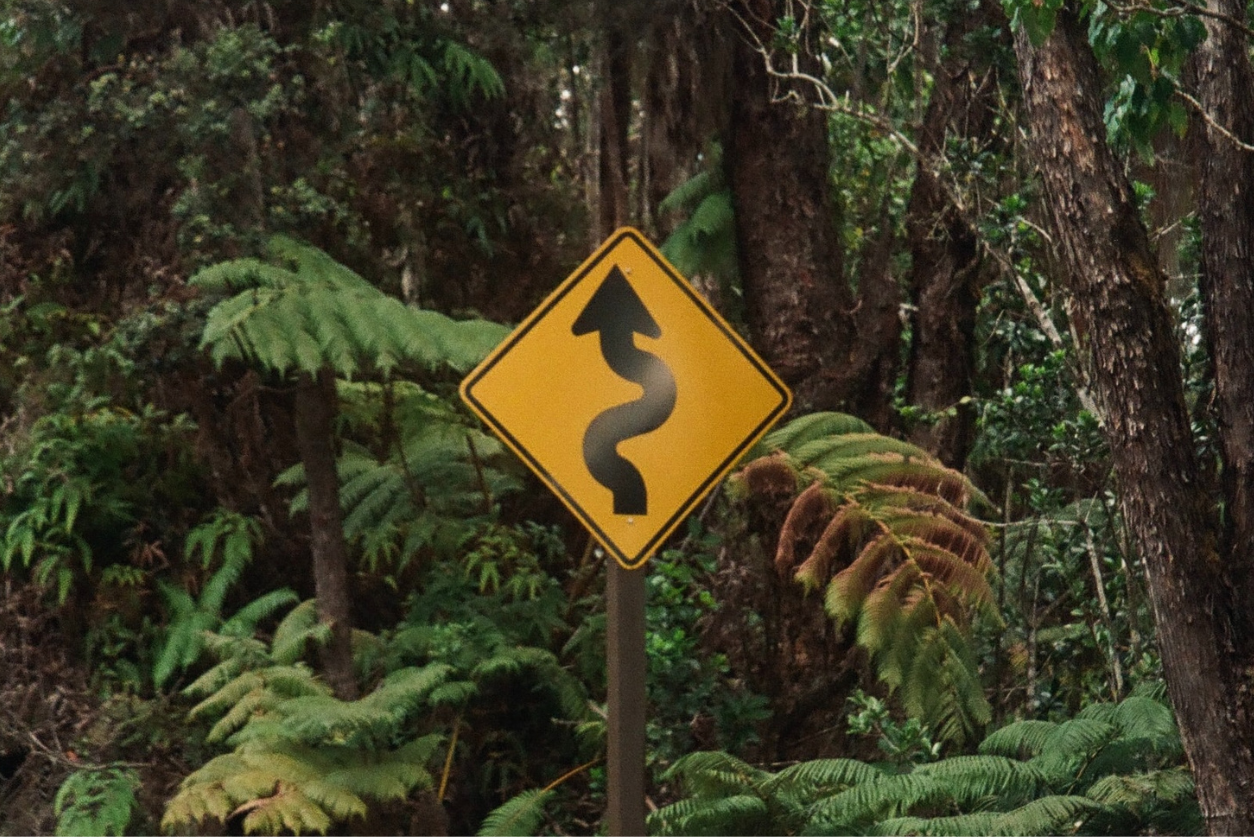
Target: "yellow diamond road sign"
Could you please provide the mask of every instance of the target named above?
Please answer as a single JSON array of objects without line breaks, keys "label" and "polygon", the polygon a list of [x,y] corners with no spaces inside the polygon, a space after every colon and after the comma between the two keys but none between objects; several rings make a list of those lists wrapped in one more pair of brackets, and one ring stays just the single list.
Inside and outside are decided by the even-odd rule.
[{"label": "yellow diamond road sign", "polygon": [[787,388],[736,333],[637,230],[624,227],[613,234],[461,383],[462,398],[543,480],[627,570],[639,567],[746,451],[787,409],[792,398]]}]

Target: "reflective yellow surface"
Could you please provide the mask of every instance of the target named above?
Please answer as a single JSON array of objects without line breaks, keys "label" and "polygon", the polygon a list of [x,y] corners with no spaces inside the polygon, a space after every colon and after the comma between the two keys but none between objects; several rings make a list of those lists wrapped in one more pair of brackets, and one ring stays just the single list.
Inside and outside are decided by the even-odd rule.
[{"label": "reflective yellow surface", "polygon": [[[741,454],[785,412],[791,399],[786,387],[638,231],[622,227],[576,270],[462,383],[462,398],[563,500],[625,568],[637,568],[733,465]],[[634,334],[634,348],[652,354],[668,367],[675,384],[674,408],[658,429],[619,442],[616,452],[637,468],[648,491],[646,515],[615,514],[612,491],[593,478],[584,457],[584,435],[593,419],[610,408],[642,398],[643,386],[619,376],[609,367],[597,333],[574,335],[572,326],[613,267],[618,266],[661,331],[657,338]]]}]

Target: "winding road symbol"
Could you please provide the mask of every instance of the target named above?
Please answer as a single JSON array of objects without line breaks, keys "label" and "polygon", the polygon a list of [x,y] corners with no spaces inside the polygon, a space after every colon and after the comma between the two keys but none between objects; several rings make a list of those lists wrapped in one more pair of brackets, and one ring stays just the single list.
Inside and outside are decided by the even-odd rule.
[{"label": "winding road symbol", "polygon": [[548,486],[623,569],[640,569],[788,408],[792,397],[784,384],[734,329],[639,231],[625,226],[614,233],[558,285],[462,382],[460,392],[468,407]]},{"label": "winding road symbol", "polygon": [[664,424],[674,410],[676,395],[675,379],[669,367],[655,355],[635,346],[635,334],[656,338],[662,336],[660,328],[618,265],[614,265],[574,322],[572,329],[574,336],[599,333],[601,352],[607,364],[617,375],[640,385],[644,392],[638,399],[612,407],[596,416],[589,424],[583,438],[583,458],[591,475],[613,494],[613,512],[618,515],[647,515],[648,495],[645,481],[638,468],[618,452],[618,443],[656,430]]}]

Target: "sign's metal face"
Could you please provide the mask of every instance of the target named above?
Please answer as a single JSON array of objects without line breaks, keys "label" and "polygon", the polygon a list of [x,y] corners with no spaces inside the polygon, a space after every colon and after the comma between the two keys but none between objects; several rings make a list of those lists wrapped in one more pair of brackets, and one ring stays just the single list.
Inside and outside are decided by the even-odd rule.
[{"label": "sign's metal face", "polygon": [[461,385],[462,398],[543,480],[627,570],[639,567],[761,435],[788,409],[792,395],[758,356],[638,231],[622,227],[554,291]]}]

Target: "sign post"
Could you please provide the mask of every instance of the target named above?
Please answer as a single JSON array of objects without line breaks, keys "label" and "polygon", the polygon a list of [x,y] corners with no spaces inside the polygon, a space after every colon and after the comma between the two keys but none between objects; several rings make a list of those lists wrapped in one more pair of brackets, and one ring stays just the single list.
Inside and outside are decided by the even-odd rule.
[{"label": "sign post", "polygon": [[614,558],[608,576],[609,774],[608,824],[611,834],[644,834],[645,645],[644,638],[645,562],[756,440],[788,410],[792,394],[750,347],[638,231],[621,227],[535,309],[461,384],[462,399],[550,488]]},{"label": "sign post", "polygon": [[645,572],[621,568],[615,561],[608,566],[607,593],[608,740],[607,745],[607,825],[609,835],[645,835],[645,729],[646,721]]}]

